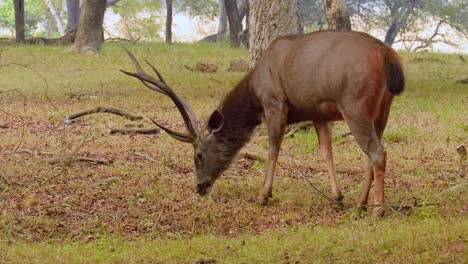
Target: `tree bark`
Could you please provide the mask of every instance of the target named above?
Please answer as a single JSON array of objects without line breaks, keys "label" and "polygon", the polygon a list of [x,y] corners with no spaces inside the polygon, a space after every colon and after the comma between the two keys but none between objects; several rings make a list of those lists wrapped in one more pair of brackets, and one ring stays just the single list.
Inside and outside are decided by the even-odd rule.
[{"label": "tree bark", "polygon": [[293,34],[299,34],[303,32],[302,0],[275,0],[267,1],[249,0],[249,36],[250,69],[252,68],[265,49],[267,49],[272,41],[281,36]]},{"label": "tree bark", "polygon": [[106,8],[106,0],[83,0],[81,13],[79,23],[78,29],[75,41],[72,50],[81,53],[88,52],[86,51],[98,52],[99,49],[103,41],[103,25],[104,15]]},{"label": "tree bark", "polygon": [[24,10],[24,0],[14,0],[15,18],[16,39],[17,44],[18,43],[23,43],[25,40],[25,31]]},{"label": "tree bark", "polygon": [[231,46],[237,47],[240,45],[239,38],[239,34],[241,30],[241,22],[239,18],[239,13],[236,0],[224,0],[225,6],[226,11],[229,24],[229,28],[230,42]]},{"label": "tree bark", "polygon": [[351,30],[351,24],[349,16],[347,9],[346,4],[343,0],[324,0],[325,7],[325,11],[327,19],[328,25],[328,29],[332,29]]},{"label": "tree bark", "polygon": [[218,29],[217,33],[218,37],[219,38],[223,37],[227,32],[227,17],[226,10],[224,2],[224,0],[218,0],[219,10],[220,14],[219,16]]},{"label": "tree bark", "polygon": [[67,25],[64,33],[68,33],[73,31],[77,29],[78,27],[79,20],[80,14],[80,1],[78,0],[67,0]]},{"label": "tree bark", "polygon": [[166,14],[167,14],[166,19],[166,23],[165,34],[166,40],[165,38],[166,43],[172,43],[172,28],[173,10],[173,1],[171,0],[166,0],[167,9],[165,10],[167,11]]}]

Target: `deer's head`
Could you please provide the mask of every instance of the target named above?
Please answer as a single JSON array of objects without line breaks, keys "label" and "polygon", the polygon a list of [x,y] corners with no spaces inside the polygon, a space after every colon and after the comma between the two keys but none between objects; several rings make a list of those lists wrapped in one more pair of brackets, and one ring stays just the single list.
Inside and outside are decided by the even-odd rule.
[{"label": "deer's head", "polygon": [[178,109],[185,123],[188,133],[177,132],[162,125],[152,119],[152,122],[174,138],[183,142],[192,144],[194,148],[194,153],[195,171],[197,179],[196,189],[199,194],[204,195],[208,193],[216,180],[228,167],[236,154],[236,153],[229,150],[217,134],[222,130],[224,123],[224,117],[218,109],[213,112],[205,126],[201,130],[198,126],[197,120],[189,104],[181,97],[174,93],[157,69],[147,61],[146,61],[158,78],[152,77],[145,72],[139,63],[131,52],[125,49],[136,67],[136,73],[121,70],[123,73],[137,78],[147,87],[152,90],[170,97]]}]

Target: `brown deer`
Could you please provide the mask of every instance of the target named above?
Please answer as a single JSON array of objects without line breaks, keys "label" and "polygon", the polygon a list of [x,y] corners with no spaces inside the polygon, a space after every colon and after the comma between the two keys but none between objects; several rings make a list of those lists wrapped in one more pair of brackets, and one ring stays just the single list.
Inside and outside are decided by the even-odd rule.
[{"label": "brown deer", "polygon": [[253,69],[227,95],[211,116],[203,129],[199,128],[195,117],[189,104],[169,87],[155,67],[148,63],[158,78],[152,77],[145,73],[133,55],[127,51],[136,66],[137,73],[123,72],[137,78],[149,88],[170,97],[180,112],[189,133],[176,132],[153,121],[158,126],[176,139],[193,145],[197,184],[197,192],[202,195],[208,193],[216,180],[229,166],[238,152],[249,140],[254,129],[264,120],[268,131],[268,164],[263,189],[259,198],[261,203],[265,204],[272,195],[272,184],[279,151],[286,125],[307,120],[313,121],[318,137],[321,152],[327,164],[333,194],[337,201],[341,201],[343,197],[336,180],[335,166],[333,160],[330,128],[328,123],[342,119],[346,122],[359,146],[368,157],[368,171],[363,193],[358,203],[359,207],[366,207],[371,186],[375,181],[375,205],[374,214],[379,216],[383,214],[386,153],[381,142],[382,135],[387,122],[393,97],[403,92],[405,83],[400,59],[393,49],[366,33],[347,31],[320,31],[303,35],[287,36],[276,39],[262,55]]}]

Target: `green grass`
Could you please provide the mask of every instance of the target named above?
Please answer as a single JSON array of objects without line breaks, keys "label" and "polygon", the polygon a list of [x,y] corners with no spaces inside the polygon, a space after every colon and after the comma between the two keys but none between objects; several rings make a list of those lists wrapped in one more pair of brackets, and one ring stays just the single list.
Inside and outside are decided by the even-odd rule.
[{"label": "green grass", "polygon": [[212,235],[204,235],[187,239],[145,239],[125,240],[120,237],[103,237],[91,242],[72,242],[58,243],[50,242],[19,244],[0,244],[0,258],[6,263],[194,263],[201,260],[214,260],[218,263],[299,263],[388,263],[463,263],[468,261],[466,250],[466,239],[468,235],[468,224],[466,219],[460,217],[451,219],[435,218],[411,218],[402,220],[392,219],[386,221],[358,220],[349,223],[345,226],[326,227],[318,225],[309,225],[275,230],[256,235],[243,235],[232,238]]},{"label": "green grass", "polygon": [[[131,63],[119,43],[106,43],[99,55],[76,55],[62,47],[4,46],[0,58],[0,128],[0,163],[0,263],[193,263],[201,258],[214,259],[221,263],[326,263],[462,263],[468,261],[466,251],[468,186],[466,182],[467,162],[457,155],[456,146],[468,143],[468,87],[455,81],[467,77],[468,65],[452,54],[402,53],[408,85],[404,94],[395,98],[384,139],[388,154],[386,186],[386,203],[393,205],[410,205],[411,209],[400,212],[388,209],[383,220],[375,220],[368,211],[341,210],[313,190],[301,177],[300,168],[280,166],[275,177],[273,200],[269,206],[261,207],[256,202],[265,171],[265,163],[239,159],[219,180],[210,196],[200,197],[194,193],[192,147],[177,142],[165,134],[155,136],[109,135],[108,129],[131,123],[150,127],[149,118],[133,123],[115,116],[103,115],[88,116],[71,125],[64,125],[63,120],[67,114],[98,106],[112,106],[157,119],[176,129],[183,129],[182,120],[170,100],[147,89],[136,80],[121,73],[120,69],[133,70]],[[142,62],[145,58],[158,67],[169,84],[190,103],[201,119],[208,116],[227,92],[242,78],[243,73],[227,72],[230,61],[248,57],[244,50],[230,48],[226,45],[200,44],[125,44]],[[281,155],[312,164],[323,164],[317,145],[317,137],[312,130],[299,132],[283,141]],[[367,160],[351,136],[341,137],[349,130],[344,123],[335,123],[334,154],[337,166],[364,166]],[[365,174],[338,174],[346,203],[355,204],[361,192]],[[106,166],[75,163],[67,167],[49,164],[47,158],[68,157],[75,153],[79,155],[113,160],[113,164]],[[307,171],[306,175],[319,190],[330,195],[327,173]],[[246,148],[265,152],[267,147],[266,130],[261,126]],[[197,62],[214,63],[220,68],[217,73],[209,74],[189,71],[184,66],[194,67]],[[33,155],[24,153],[10,154],[16,147],[32,151]],[[156,161],[146,159],[134,153],[143,153]]]}]

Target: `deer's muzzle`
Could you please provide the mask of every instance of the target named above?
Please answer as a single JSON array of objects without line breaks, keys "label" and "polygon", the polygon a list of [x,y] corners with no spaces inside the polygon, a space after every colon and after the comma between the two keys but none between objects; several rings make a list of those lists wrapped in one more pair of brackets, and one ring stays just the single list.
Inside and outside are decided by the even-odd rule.
[{"label": "deer's muzzle", "polygon": [[211,188],[212,184],[211,182],[205,182],[203,183],[198,183],[196,187],[196,190],[198,194],[202,195],[202,196],[207,194]]}]

